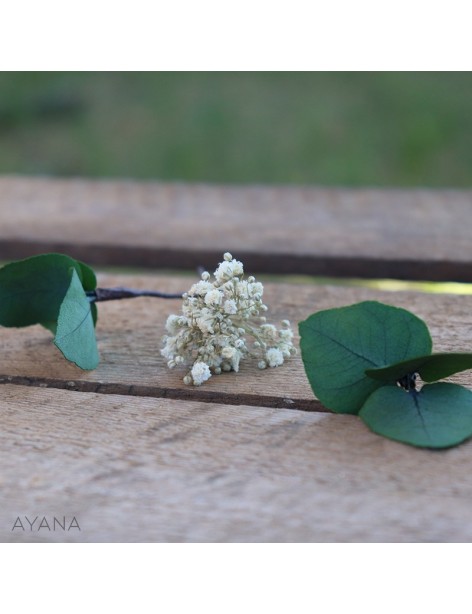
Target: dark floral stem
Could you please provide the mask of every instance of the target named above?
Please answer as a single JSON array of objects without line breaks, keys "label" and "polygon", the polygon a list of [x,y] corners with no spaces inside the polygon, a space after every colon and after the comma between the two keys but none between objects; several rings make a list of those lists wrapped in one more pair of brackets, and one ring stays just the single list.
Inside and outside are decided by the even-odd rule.
[{"label": "dark floral stem", "polygon": [[168,299],[181,299],[183,294],[172,294],[148,290],[137,290],[121,287],[116,288],[96,288],[95,290],[86,292],[87,297],[89,298],[90,302],[98,302],[131,298],[144,297],[154,297]]},{"label": "dark floral stem", "polygon": [[416,373],[410,373],[399,379],[397,383],[408,392],[415,391],[416,391],[416,377],[417,379]]}]

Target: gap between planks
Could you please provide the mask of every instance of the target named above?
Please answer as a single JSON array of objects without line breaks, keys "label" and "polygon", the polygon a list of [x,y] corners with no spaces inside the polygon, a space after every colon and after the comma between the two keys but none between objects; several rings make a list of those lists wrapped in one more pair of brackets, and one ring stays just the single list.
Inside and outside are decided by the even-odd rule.
[{"label": "gap between planks", "polygon": [[183,401],[213,403],[228,405],[243,405],[277,409],[286,409],[315,412],[332,413],[316,399],[293,399],[240,393],[234,394],[221,391],[216,392],[203,390],[191,385],[184,388],[161,388],[157,386],[131,385],[115,382],[102,382],[90,380],[67,381],[60,379],[19,376],[0,375],[0,385],[13,385],[65,390],[76,392],[141,397],[163,398]]},{"label": "gap between planks", "polygon": [[[327,255],[305,253],[299,255],[289,252],[270,252],[266,253],[254,252],[234,246],[230,251],[255,273],[285,275],[293,274],[326,277],[370,279],[395,279],[409,281],[441,282],[448,281],[465,283],[472,282],[472,271],[470,263],[452,259],[434,260],[377,256]],[[48,253],[63,253],[81,261],[98,266],[113,266],[130,268],[188,270],[194,270],[200,266],[211,271],[222,258],[222,249],[211,250],[188,247],[184,250],[180,249],[86,243],[72,243],[53,240],[44,241],[32,240],[25,241],[0,238],[0,259],[8,261]]]},{"label": "gap between planks", "polygon": [[255,272],[290,273],[331,276],[411,279],[437,281],[472,281],[470,227],[472,220],[472,190],[335,188],[283,186],[233,186],[150,182],[12,177],[0,177],[0,259],[14,259],[46,251],[61,251],[95,264],[163,268],[196,268],[199,264],[211,269],[225,251],[231,252]]}]

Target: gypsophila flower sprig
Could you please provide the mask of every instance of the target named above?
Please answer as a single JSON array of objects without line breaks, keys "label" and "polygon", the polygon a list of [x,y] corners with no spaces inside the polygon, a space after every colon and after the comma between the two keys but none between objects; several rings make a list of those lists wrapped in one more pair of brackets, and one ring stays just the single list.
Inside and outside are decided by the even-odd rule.
[{"label": "gypsophila flower sprig", "polygon": [[169,316],[166,325],[167,334],[163,339],[164,346],[161,352],[166,359],[169,368],[186,365],[189,369],[183,380],[185,384],[201,385],[213,375],[231,371],[238,372],[241,359],[253,358],[260,369],[281,366],[287,358],[297,353],[293,343],[293,333],[287,320],[283,321],[280,329],[266,321],[267,306],[263,302],[263,285],[251,276],[244,280],[243,264],[225,252],[224,259],[215,271],[213,280],[208,272],[202,273],[200,281],[195,284],[183,295],[182,314]]}]

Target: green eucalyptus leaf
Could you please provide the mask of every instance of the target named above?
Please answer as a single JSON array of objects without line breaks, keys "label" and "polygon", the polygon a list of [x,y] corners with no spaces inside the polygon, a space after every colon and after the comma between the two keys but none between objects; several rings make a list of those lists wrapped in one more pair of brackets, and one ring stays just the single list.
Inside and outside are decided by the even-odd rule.
[{"label": "green eucalyptus leaf", "polygon": [[85,293],[77,271],[72,267],[70,284],[60,308],[55,339],[54,342],[66,358],[82,369],[88,370],[96,368],[99,362],[99,357],[97,348],[91,304]]},{"label": "green eucalyptus leaf", "polygon": [[383,368],[367,369],[366,374],[370,377],[379,380],[384,381],[388,380],[394,382],[411,373],[419,373],[423,381],[428,382],[433,382],[465,370],[472,369],[472,353],[438,353],[418,357],[405,361],[400,362]]},{"label": "green eucalyptus leaf", "polygon": [[449,383],[424,385],[421,391],[406,391],[399,387],[389,386],[379,388],[366,401],[359,414],[361,418],[375,433],[394,440],[420,447],[437,448],[444,448],[456,445],[472,436],[472,392],[464,387]]},{"label": "green eucalyptus leaf", "polygon": [[365,374],[366,369],[386,366],[393,363],[431,352],[432,342],[426,324],[415,315],[403,309],[387,305],[374,301],[367,301],[354,305],[317,312],[299,324],[301,353],[306,373],[313,391],[321,402],[331,410],[341,413],[358,413],[365,401],[377,388],[391,382],[375,380]]},{"label": "green eucalyptus leaf", "polygon": [[14,262],[7,265],[0,269],[0,325],[11,327],[22,327],[39,323],[54,332],[60,308],[70,284],[71,274],[69,269],[74,268],[84,290],[89,291],[94,290],[96,286],[96,278],[92,269],[86,265],[65,255],[59,254],[46,254]]},{"label": "green eucalyptus leaf", "polygon": [[[93,269],[84,263],[80,261],[71,259],[74,263],[74,268],[76,268],[78,275],[84,290],[87,292],[90,291],[95,290],[97,286],[97,281],[95,273]],[[77,265],[80,268],[77,270]]]}]

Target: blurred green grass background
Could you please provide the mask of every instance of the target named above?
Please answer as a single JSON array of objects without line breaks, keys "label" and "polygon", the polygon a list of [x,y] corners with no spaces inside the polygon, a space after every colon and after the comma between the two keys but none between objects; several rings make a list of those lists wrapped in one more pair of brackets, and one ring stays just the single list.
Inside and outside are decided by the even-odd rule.
[{"label": "blurred green grass background", "polygon": [[472,185],[472,73],[129,73],[71,72],[5,73],[0,73],[0,173],[8,173],[221,182],[291,183],[333,185],[445,186],[467,187]]}]

